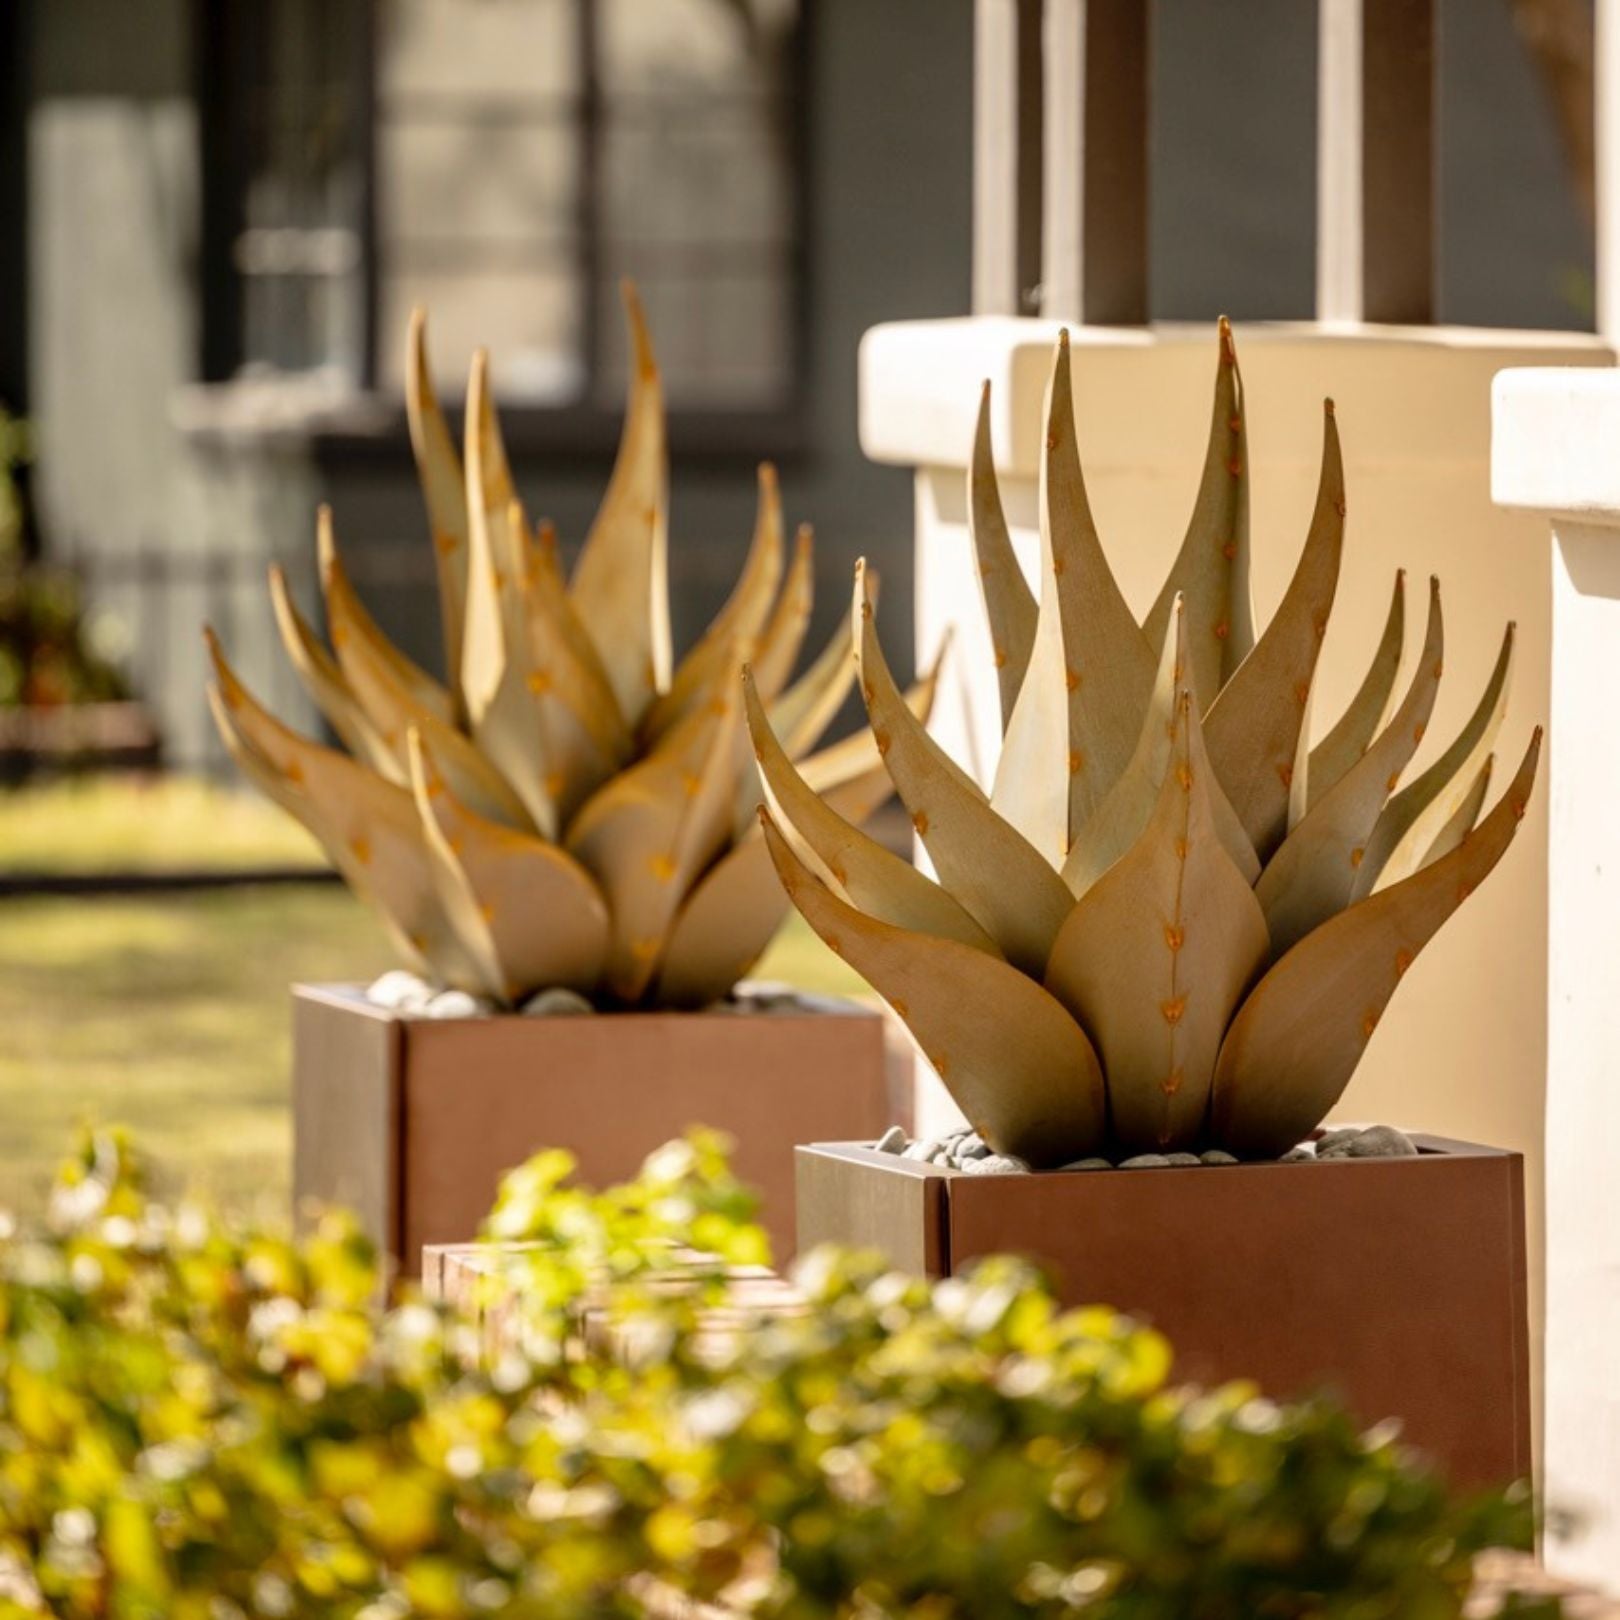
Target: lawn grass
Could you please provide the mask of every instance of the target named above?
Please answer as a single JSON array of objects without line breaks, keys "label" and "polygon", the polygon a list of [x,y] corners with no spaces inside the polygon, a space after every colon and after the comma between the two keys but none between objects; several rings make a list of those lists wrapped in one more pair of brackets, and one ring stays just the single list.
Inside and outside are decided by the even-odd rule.
[{"label": "lawn grass", "polygon": [[0,873],[190,870],[325,864],[318,847],[294,820],[258,797],[195,778],[131,775],[76,778],[0,794]]},{"label": "lawn grass", "polygon": [[[287,1207],[290,1164],[290,982],[369,978],[392,963],[387,943],[364,909],[339,887],[310,885],[103,899],[0,899],[0,1207],[33,1208],[82,1122],[126,1122],[171,1179],[202,1187],[229,1205],[279,1216]],[[214,861],[253,865],[296,859],[303,833],[288,837],[279,814],[239,795],[181,782],[140,791],[108,786],[30,790],[0,800],[0,864],[36,870],[123,869]],[[828,992],[857,993],[864,987],[794,916],[757,970],[758,975]]]}]

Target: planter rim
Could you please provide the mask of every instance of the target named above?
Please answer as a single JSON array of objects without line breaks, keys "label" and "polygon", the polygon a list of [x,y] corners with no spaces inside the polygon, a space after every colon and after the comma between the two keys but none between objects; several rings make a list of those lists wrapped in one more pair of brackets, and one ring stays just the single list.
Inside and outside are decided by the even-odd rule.
[{"label": "planter rim", "polygon": [[326,1004],[386,1023],[446,1027],[514,1022],[539,1025],[588,1019],[618,1023],[636,1020],[669,1019],[733,1019],[781,1021],[804,1018],[882,1016],[878,1005],[838,995],[796,991],[798,1005],[752,1014],[721,1010],[720,1003],[699,1009],[647,1008],[603,1012],[550,1014],[543,1018],[532,1018],[516,1011],[498,1011],[453,1018],[434,1018],[396,1008],[378,1005],[366,998],[364,985],[351,981],[314,982],[294,981],[290,989],[294,998]]},{"label": "planter rim", "polygon": [[1241,1161],[1231,1165],[1173,1165],[1125,1170],[1116,1165],[1108,1170],[1063,1169],[976,1174],[949,1166],[905,1158],[860,1142],[819,1142],[800,1145],[798,1153],[823,1155],[923,1179],[963,1179],[978,1183],[996,1179],[1049,1181],[1068,1178],[1091,1183],[1103,1178],[1126,1174],[1132,1177],[1247,1172],[1293,1172],[1310,1163],[1320,1167],[1383,1165],[1418,1165],[1429,1162],[1469,1159],[1522,1159],[1522,1154],[1515,1150],[1423,1133],[1407,1133],[1418,1150],[1417,1156],[1391,1156],[1284,1162],[1280,1160]]}]

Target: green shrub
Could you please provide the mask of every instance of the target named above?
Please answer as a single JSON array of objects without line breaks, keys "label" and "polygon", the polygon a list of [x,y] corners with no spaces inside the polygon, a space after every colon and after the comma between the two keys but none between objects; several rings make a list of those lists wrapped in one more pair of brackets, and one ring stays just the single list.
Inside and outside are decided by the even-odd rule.
[{"label": "green shrub", "polygon": [[[148,1200],[127,1142],[103,1133],[64,1170],[43,1227],[0,1242],[0,1613],[231,1620],[238,1616],[666,1615],[677,1593],[779,1620],[835,1615],[1200,1617],[1455,1616],[1475,1550],[1527,1534],[1523,1500],[1457,1501],[1386,1433],[1364,1434],[1331,1403],[1277,1406],[1241,1385],[1206,1393],[1173,1386],[1165,1341],[1104,1309],[1060,1312],[1033,1273],[1005,1260],[936,1286],[894,1274],[870,1257],[818,1251],[800,1272],[809,1308],[722,1336],[699,1330],[728,1263],[759,1260],[764,1244],[716,1139],[700,1134],[655,1153],[639,1181],[595,1195],[572,1186],[567,1155],[544,1153],[507,1180],[490,1229],[526,1243],[528,1311],[488,1357],[475,1320],[414,1300],[375,1311],[376,1261],[348,1218],[331,1215],[302,1243]],[[680,1259],[676,1245],[699,1245],[713,1261]]]}]

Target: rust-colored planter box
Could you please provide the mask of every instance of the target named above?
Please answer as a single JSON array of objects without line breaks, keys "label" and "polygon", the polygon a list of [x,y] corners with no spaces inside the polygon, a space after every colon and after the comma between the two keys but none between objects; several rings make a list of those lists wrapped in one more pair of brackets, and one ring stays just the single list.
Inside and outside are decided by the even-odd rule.
[{"label": "rust-colored planter box", "polygon": [[470,1241],[491,1205],[502,1174],[544,1146],[572,1151],[586,1183],[599,1186],[631,1177],[647,1153],[692,1125],[711,1125],[736,1139],[735,1170],[763,1194],[762,1216],[779,1260],[794,1253],[794,1147],[826,1135],[876,1134],[905,1113],[905,1095],[892,1096],[882,1014],[852,1002],[818,1002],[818,1010],[747,1013],[630,1013],[538,1018],[509,1015],[447,1020],[414,1017],[372,1005],[352,986],[297,986],[294,990],[294,1186],[296,1199],[348,1204],[407,1275],[417,1275],[424,1245]]},{"label": "rust-colored planter box", "polygon": [[1249,1377],[1278,1397],[1334,1389],[1368,1422],[1398,1416],[1406,1439],[1426,1450],[1461,1484],[1503,1484],[1531,1473],[1523,1162],[1518,1154],[1420,1136],[1418,1157],[1132,1170],[973,1175],[842,1142],[803,1147],[797,1156],[800,1247],[826,1241],[880,1249],[905,1269],[946,1276],[980,1256],[1023,1253],[1044,1265],[1064,1302],[1111,1304],[1162,1329],[1176,1349],[1178,1376],[1203,1383]]}]

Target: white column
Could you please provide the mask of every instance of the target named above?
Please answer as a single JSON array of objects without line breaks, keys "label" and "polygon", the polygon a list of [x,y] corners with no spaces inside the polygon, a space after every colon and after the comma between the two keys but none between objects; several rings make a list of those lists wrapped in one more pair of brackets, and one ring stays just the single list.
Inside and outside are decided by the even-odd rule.
[{"label": "white column", "polygon": [[1549,1506],[1586,1515],[1575,1535],[1549,1541],[1548,1561],[1562,1573],[1613,1583],[1620,1579],[1620,453],[1620,371],[1533,370],[1503,371],[1493,389],[1492,496],[1499,505],[1543,511],[1551,527],[1550,831],[1548,865],[1547,1095],[1545,1116],[1546,1284],[1544,1479]]}]

